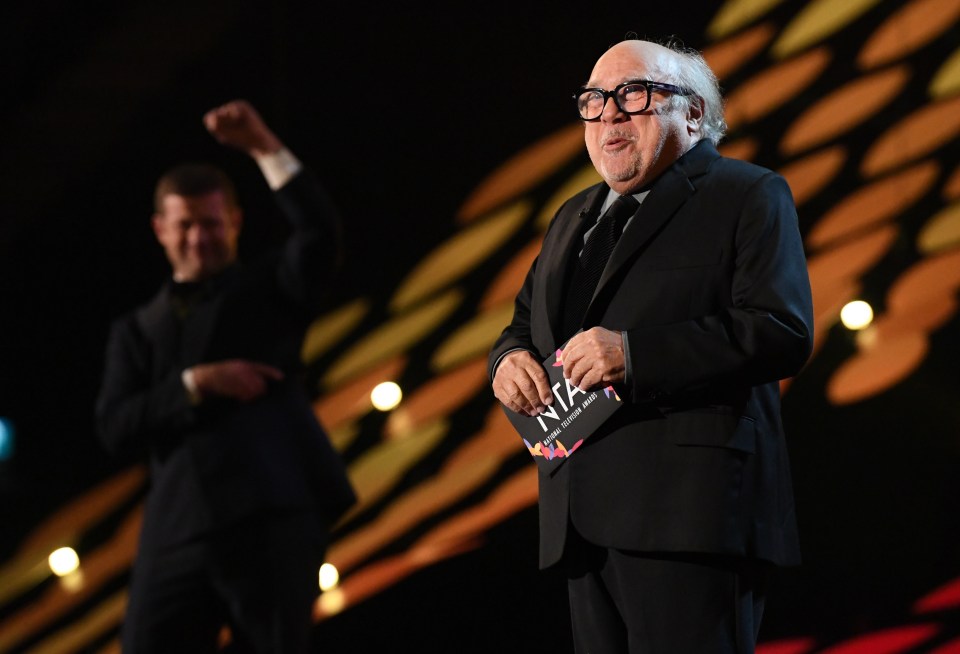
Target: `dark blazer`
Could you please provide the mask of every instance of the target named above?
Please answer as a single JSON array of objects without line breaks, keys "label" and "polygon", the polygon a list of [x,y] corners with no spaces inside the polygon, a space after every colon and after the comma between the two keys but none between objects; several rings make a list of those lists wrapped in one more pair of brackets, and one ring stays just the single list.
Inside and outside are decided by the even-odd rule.
[{"label": "dark blazer", "polygon": [[[102,386],[95,410],[102,443],[113,453],[143,451],[149,456],[151,485],[146,504],[143,542],[158,546],[184,541],[255,515],[274,510],[312,510],[326,527],[356,500],[342,463],[315,417],[311,403],[299,383],[300,349],[304,334],[328,289],[334,262],[339,252],[339,222],[336,211],[316,180],[304,170],[275,194],[292,228],[284,247],[249,265],[235,264],[205,285],[202,298],[183,320],[177,317],[169,283],[150,302],[113,323],[108,341]],[[274,384],[265,395],[249,403],[217,398],[192,407],[181,380],[182,371],[193,364],[240,357],[273,365],[285,371],[285,381]]]},{"label": "dark blazer", "polygon": [[[700,142],[657,179],[616,246],[584,319],[583,328],[598,326],[625,332],[630,376],[617,390],[626,405],[552,475],[540,474],[540,567],[555,564],[562,556],[568,519],[587,540],[602,546],[650,552],[698,552],[753,557],[783,565],[800,561],[788,459],[780,416],[779,380],[795,375],[806,362],[812,347],[812,301],[797,217],[789,188],[780,175],[754,165],[721,157],[710,142]],[[546,232],[541,251],[516,299],[514,318],[490,352],[490,374],[504,352],[522,347],[544,359],[570,335],[560,333],[567,269],[582,245],[583,220],[595,220],[609,188],[601,183],[572,197],[560,208]]]}]

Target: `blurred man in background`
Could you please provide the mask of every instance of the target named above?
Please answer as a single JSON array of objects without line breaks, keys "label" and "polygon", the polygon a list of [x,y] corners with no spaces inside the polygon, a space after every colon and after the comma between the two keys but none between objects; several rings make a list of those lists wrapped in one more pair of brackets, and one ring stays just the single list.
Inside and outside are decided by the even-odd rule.
[{"label": "blurred man in background", "polygon": [[172,267],[172,275],[149,302],[113,323],[108,341],[103,379],[96,409],[99,430],[105,447],[114,454],[141,453],[149,459],[150,485],[122,635],[124,652],[215,652],[221,626],[229,624],[237,646],[257,652],[296,653],[308,652],[318,575],[331,524],[356,500],[343,465],[317,420],[298,377],[300,348],[306,328],[321,308],[339,255],[340,217],[321,185],[277,137],[250,104],[239,99],[207,112],[202,122],[218,141],[248,154],[259,166],[291,228],[280,249],[240,265],[237,245],[244,218],[233,185],[223,172],[208,164],[182,164],[163,174],[156,187],[152,228]]}]

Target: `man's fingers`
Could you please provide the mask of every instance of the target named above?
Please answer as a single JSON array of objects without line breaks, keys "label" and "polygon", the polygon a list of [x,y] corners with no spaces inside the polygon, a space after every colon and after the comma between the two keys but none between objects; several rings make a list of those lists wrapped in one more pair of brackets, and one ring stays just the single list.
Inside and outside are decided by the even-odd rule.
[{"label": "man's fingers", "polygon": [[544,405],[548,405],[552,404],[553,399],[549,383],[549,379],[546,374],[541,365],[539,363],[526,367],[525,369],[533,386],[533,391]]},{"label": "man's fingers", "polygon": [[528,374],[522,374],[516,382],[517,391],[514,396],[514,400],[523,406],[527,413],[531,415],[535,415],[540,413],[543,404],[538,387],[534,381]]},{"label": "man's fingers", "polygon": [[563,352],[564,375],[572,384],[583,390],[588,390],[600,385],[618,382],[624,380],[625,360],[624,362],[622,340],[619,333],[600,327],[594,327],[571,338]]},{"label": "man's fingers", "polygon": [[524,350],[507,355],[498,367],[493,384],[494,393],[503,404],[513,411],[532,416],[539,415],[552,401],[548,379],[542,367],[530,353]]},{"label": "man's fingers", "polygon": [[494,386],[495,395],[510,409],[515,412],[530,415],[537,415],[539,410],[522,389],[519,383],[510,377],[506,379],[500,379]]},{"label": "man's fingers", "polygon": [[581,362],[583,358],[581,353],[575,347],[571,347],[568,343],[568,347],[563,350],[563,373],[565,378],[572,381],[577,364]]},{"label": "man's fingers", "polygon": [[250,364],[253,370],[263,377],[278,381],[283,380],[284,376],[283,371],[275,367],[265,364],[257,362],[251,362]]}]

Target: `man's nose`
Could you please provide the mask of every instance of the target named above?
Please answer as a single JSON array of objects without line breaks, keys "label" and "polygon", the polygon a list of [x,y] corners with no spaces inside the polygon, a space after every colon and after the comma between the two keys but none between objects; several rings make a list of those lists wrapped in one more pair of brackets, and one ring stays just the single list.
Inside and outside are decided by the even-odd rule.
[{"label": "man's nose", "polygon": [[199,225],[192,225],[187,231],[187,240],[190,245],[199,245],[204,243],[209,239],[208,231]]},{"label": "man's nose", "polygon": [[627,116],[621,110],[614,97],[612,95],[606,99],[601,114],[601,120],[605,122],[611,122],[615,121],[619,118],[624,118]]}]

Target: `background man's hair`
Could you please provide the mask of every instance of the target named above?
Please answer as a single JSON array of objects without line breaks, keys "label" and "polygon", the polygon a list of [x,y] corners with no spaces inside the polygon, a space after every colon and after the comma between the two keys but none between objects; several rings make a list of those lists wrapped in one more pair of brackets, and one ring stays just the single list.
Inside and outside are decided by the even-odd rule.
[{"label": "background man's hair", "polygon": [[175,166],[162,175],[156,184],[154,196],[154,210],[159,213],[163,211],[163,197],[173,194],[190,197],[202,196],[215,191],[222,191],[229,207],[238,207],[236,191],[234,185],[227,175],[219,168],[211,164],[190,162]]}]

